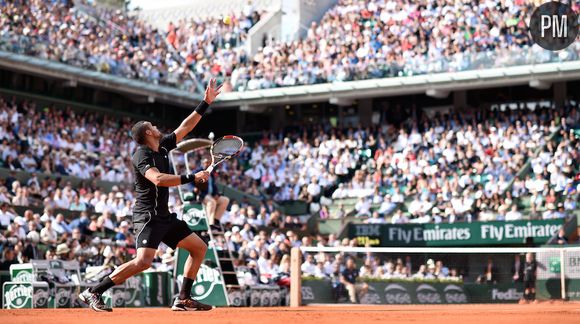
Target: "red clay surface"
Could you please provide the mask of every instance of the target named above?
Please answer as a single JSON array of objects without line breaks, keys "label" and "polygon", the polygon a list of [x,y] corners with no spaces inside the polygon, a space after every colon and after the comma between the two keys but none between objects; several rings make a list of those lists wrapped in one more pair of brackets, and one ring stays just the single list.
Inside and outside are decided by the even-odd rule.
[{"label": "red clay surface", "polygon": [[40,324],[62,323],[87,324],[136,324],[233,323],[280,323],[284,324],[299,323],[347,324],[376,322],[389,323],[410,323],[451,324],[455,323],[478,324],[523,323],[527,324],[544,323],[580,323],[580,303],[543,303],[523,305],[510,304],[464,305],[452,305],[358,306],[331,305],[327,306],[311,306],[294,309],[288,308],[219,308],[209,312],[174,312],[164,308],[119,308],[110,313],[97,313],[87,309],[54,309],[0,310],[0,323],[11,324],[29,323]]}]

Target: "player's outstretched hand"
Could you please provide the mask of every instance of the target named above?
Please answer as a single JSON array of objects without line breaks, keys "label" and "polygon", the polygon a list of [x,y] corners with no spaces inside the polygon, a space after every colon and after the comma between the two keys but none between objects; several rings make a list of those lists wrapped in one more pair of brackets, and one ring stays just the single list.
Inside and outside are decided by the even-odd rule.
[{"label": "player's outstretched hand", "polygon": [[200,171],[195,174],[195,183],[206,183],[209,177],[209,172],[205,171]]},{"label": "player's outstretched hand", "polygon": [[209,83],[205,91],[204,101],[210,104],[214,101],[221,92],[222,85],[217,86],[217,82],[215,78],[211,78]]}]

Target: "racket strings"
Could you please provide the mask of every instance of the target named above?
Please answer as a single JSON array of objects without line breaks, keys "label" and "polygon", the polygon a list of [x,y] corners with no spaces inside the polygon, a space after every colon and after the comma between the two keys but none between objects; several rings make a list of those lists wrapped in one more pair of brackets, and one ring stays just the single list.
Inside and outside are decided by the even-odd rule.
[{"label": "racket strings", "polygon": [[223,139],[214,145],[213,150],[214,155],[219,158],[224,158],[231,155],[236,154],[240,150],[243,145],[242,141],[235,139]]}]

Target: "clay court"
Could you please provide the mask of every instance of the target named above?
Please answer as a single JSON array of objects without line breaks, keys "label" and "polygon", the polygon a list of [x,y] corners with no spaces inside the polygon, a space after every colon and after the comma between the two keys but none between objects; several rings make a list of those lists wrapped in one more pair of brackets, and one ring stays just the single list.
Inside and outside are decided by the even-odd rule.
[{"label": "clay court", "polygon": [[317,323],[340,324],[371,322],[449,324],[453,323],[486,324],[515,323],[532,323],[577,322],[580,317],[580,303],[545,303],[526,305],[503,304],[469,305],[440,305],[370,306],[311,306],[294,309],[288,308],[219,308],[211,312],[189,312],[177,313],[163,308],[127,309],[115,309],[113,313],[96,313],[86,309],[26,310],[0,310],[0,323],[21,324],[37,323],[42,324],[58,323],[85,324],[111,324],[120,323],[124,324],[193,323],[301,323]]}]

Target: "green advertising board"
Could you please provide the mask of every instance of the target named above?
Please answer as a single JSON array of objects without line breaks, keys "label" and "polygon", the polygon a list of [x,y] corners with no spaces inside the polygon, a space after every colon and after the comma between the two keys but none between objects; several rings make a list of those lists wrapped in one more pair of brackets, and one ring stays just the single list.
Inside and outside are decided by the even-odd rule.
[{"label": "green advertising board", "polygon": [[[367,287],[358,295],[360,304],[459,304],[468,303],[468,299],[462,283],[456,282],[441,283],[437,282],[384,282],[379,281],[367,283]],[[304,304],[317,303],[330,303],[335,302],[331,282],[328,280],[306,280],[302,282],[302,299]]]},{"label": "green advertising board", "polygon": [[33,266],[30,262],[25,264],[14,264],[10,266],[10,271],[11,281],[16,282],[32,282],[34,281],[33,274]]},{"label": "green advertising board", "polygon": [[30,308],[49,308],[50,298],[48,283],[44,282],[27,283],[10,281],[3,284],[3,308],[13,309]]},{"label": "green advertising board", "polygon": [[140,307],[145,306],[146,287],[143,272],[137,275],[129,278],[125,281],[124,301],[125,307]]},{"label": "green advertising board", "polygon": [[144,299],[147,306],[167,306],[171,305],[172,299],[172,277],[171,273],[167,272],[144,272],[143,274],[144,286],[146,287]]},{"label": "green advertising board", "polygon": [[[192,287],[192,297],[197,300],[204,303],[216,306],[229,306],[228,296],[225,285],[224,279],[221,273],[219,262],[216,250],[210,243],[207,250],[204,260],[201,265],[194,283]],[[208,227],[205,213],[201,204],[188,204],[184,206],[184,214],[183,219],[193,231],[208,231]],[[188,252],[178,247],[176,265],[174,272],[174,279],[178,282],[182,282],[185,263],[189,254]]]},{"label": "green advertising board", "polygon": [[208,229],[207,221],[204,210],[202,205],[198,204],[188,204],[184,206],[183,218],[182,218],[188,225],[193,231],[204,231]]},{"label": "green advertising board", "polygon": [[544,244],[557,232],[564,223],[564,219],[554,219],[552,220],[518,221],[508,222],[482,222],[443,224],[349,224],[347,228],[347,234],[350,239],[356,239],[361,247],[368,243],[372,246],[480,246],[522,244],[528,238],[532,238],[535,244]]},{"label": "green advertising board", "polygon": [[[204,303],[216,306],[228,306],[227,294],[223,277],[220,272],[216,253],[214,247],[209,247],[206,253],[204,260],[199,269],[196,280],[192,287],[192,297],[197,300]],[[176,278],[180,283],[183,279],[183,271],[186,260],[190,253],[182,249],[178,249],[177,256]]]},{"label": "green advertising board", "polygon": [[523,298],[523,283],[519,282],[514,283],[484,284],[472,283],[464,284],[464,289],[468,297],[469,303],[516,303]]},{"label": "green advertising board", "polygon": [[74,285],[64,285],[56,284],[55,287],[50,289],[52,293],[50,295],[48,308],[68,308],[73,307],[73,300],[74,296],[73,295],[76,290]]},{"label": "green advertising board", "polygon": [[[362,304],[453,304],[476,303],[516,303],[523,297],[523,285],[519,283],[511,283],[490,285],[473,283],[469,284],[464,284],[460,282],[431,282],[379,281],[377,282],[368,282],[366,288],[358,296],[358,301]],[[336,303],[331,281],[327,280],[302,280],[302,304],[327,303]]]}]

